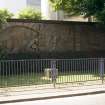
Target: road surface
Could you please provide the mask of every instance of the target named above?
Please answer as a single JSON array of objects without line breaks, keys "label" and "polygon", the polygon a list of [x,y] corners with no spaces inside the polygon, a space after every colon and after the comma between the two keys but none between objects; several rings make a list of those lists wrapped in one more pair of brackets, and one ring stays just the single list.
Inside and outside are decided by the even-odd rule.
[{"label": "road surface", "polygon": [[22,102],[12,103],[2,104],[5,105],[105,105],[105,93],[103,94],[98,94],[92,95],[78,96],[72,97],[60,98],[54,99],[42,100],[32,101]]}]

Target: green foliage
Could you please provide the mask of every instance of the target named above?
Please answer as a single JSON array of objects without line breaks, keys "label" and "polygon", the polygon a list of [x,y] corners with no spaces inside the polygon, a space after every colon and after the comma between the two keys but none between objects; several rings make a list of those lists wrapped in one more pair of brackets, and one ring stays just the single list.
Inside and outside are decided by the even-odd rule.
[{"label": "green foliage", "polygon": [[8,19],[12,18],[13,14],[8,11],[9,10],[4,9],[0,9],[0,25],[1,25],[7,21],[7,19]]},{"label": "green foliage", "polygon": [[84,15],[84,17],[90,17],[92,16],[96,18],[96,20],[100,21],[105,23],[105,0],[50,0],[52,4],[52,6],[53,6],[55,10],[61,10],[65,11],[71,15]]},{"label": "green foliage", "polygon": [[33,8],[27,7],[29,8],[26,8],[20,11],[19,15],[18,13],[19,16],[17,16],[21,19],[31,19],[40,20],[41,18],[41,13]]},{"label": "green foliage", "polygon": [[97,13],[95,16],[98,21],[105,23],[105,7],[102,11],[98,12]]}]

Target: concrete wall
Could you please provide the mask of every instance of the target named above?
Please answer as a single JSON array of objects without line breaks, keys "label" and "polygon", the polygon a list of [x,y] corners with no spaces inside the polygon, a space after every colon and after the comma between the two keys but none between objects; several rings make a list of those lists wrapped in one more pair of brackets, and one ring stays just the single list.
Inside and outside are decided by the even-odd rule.
[{"label": "concrete wall", "polygon": [[42,21],[24,20],[9,20],[7,24],[5,24],[0,32],[0,45],[7,49],[9,53],[30,53],[34,52],[41,53],[45,52],[48,53],[52,53],[52,52],[57,54],[62,53],[65,55],[63,56],[67,56],[66,53],[73,54],[76,52],[85,52],[93,53],[94,56],[94,52],[101,52],[105,51],[105,32],[104,27],[102,27],[97,23],[74,22],[52,21]]}]

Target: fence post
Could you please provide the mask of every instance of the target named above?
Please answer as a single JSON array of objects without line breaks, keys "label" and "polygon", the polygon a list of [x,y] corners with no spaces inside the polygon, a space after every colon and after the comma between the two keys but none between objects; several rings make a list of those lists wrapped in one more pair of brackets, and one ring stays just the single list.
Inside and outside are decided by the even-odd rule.
[{"label": "fence post", "polygon": [[52,82],[55,89],[56,83],[57,74],[56,67],[56,60],[54,59],[52,60],[51,61],[51,74]]},{"label": "fence post", "polygon": [[99,60],[99,69],[100,77],[102,81],[102,85],[104,81],[104,60],[105,59],[101,58]]}]

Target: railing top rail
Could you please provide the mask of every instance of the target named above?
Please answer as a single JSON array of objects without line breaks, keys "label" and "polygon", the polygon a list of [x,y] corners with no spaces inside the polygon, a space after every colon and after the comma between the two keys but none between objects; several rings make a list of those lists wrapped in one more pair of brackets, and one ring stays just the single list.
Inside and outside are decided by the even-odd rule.
[{"label": "railing top rail", "polygon": [[14,61],[21,61],[19,62],[26,61],[38,61],[42,60],[40,61],[47,60],[45,61],[50,60],[57,60],[55,61],[64,60],[73,60],[71,61],[76,60],[92,60],[105,59],[105,58],[75,58],[71,59],[24,59],[16,60],[18,59],[14,60],[1,60],[3,59],[0,60],[1,62],[4,61],[4,62],[11,61],[11,62]]}]

